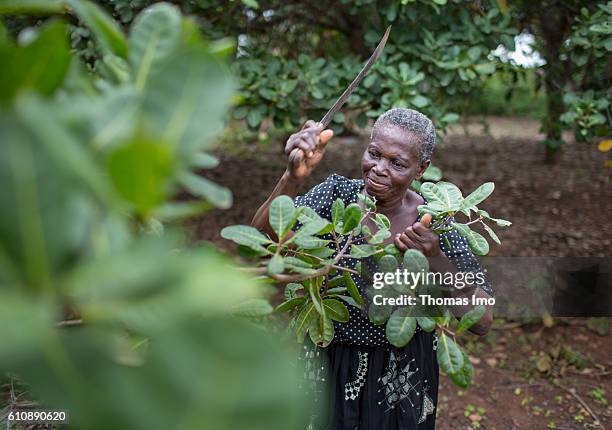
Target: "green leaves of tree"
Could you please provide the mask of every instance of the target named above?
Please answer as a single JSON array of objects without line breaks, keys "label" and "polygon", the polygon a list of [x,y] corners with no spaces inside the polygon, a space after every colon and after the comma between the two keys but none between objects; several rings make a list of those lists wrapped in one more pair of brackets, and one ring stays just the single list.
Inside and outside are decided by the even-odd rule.
[{"label": "green leaves of tree", "polygon": [[410,316],[409,308],[404,307],[398,309],[391,314],[386,326],[386,334],[387,338],[391,344],[397,347],[403,347],[411,340],[415,332],[417,320],[414,317]]},{"label": "green leaves of tree", "polygon": [[349,318],[348,310],[344,304],[338,300],[334,299],[323,299],[323,306],[325,311],[325,315],[334,320],[341,322],[348,322]]},{"label": "green leaves of tree", "polygon": [[413,249],[408,249],[404,254],[403,261],[403,265],[404,269],[410,272],[429,272],[429,262],[427,258],[420,251]]},{"label": "green leaves of tree", "polygon": [[461,205],[461,209],[471,209],[483,201],[493,192],[494,188],[494,183],[488,182],[481,185],[474,191],[464,199]]},{"label": "green leaves of tree", "polygon": [[350,274],[351,273],[344,271],[343,275],[348,292],[351,297],[359,307],[363,307],[363,300],[359,292],[357,287]]},{"label": "green leaves of tree", "polygon": [[464,332],[470,328],[479,321],[483,317],[486,312],[486,308],[483,306],[476,306],[475,308],[469,311],[463,315],[458,325],[457,334]]},{"label": "green leaves of tree", "polygon": [[79,0],[65,0],[87,27],[92,31],[102,47],[108,52],[127,59],[127,44],[126,39],[119,25],[111,18],[97,5],[89,1]]},{"label": "green leaves of tree", "polygon": [[438,338],[438,341],[436,353],[438,363],[443,371],[449,375],[455,374],[461,370],[464,362],[463,354],[455,342],[444,333],[441,333]]},{"label": "green leaves of tree", "polygon": [[176,7],[165,3],[161,3],[147,9],[144,13],[140,14],[132,26],[129,38],[129,60],[134,70],[135,81],[138,88],[143,88],[154,64],[169,56],[177,45],[179,41],[181,32],[181,20],[180,13]]},{"label": "green leaves of tree", "polygon": [[[488,219],[495,222],[500,226],[507,226],[512,223],[504,220],[491,218],[487,212],[476,207],[494,191],[494,184],[490,182],[483,184],[464,199],[460,190],[454,185],[447,182],[439,182],[435,184],[428,182],[420,185],[420,192],[427,200],[427,204],[417,207],[420,214],[428,213],[433,215],[432,225],[433,231],[439,234],[446,232],[453,226],[467,241],[473,252],[478,255],[486,255],[489,251],[489,245],[486,239],[477,232],[472,230],[469,225],[475,222],[480,222],[485,230],[497,244],[501,243],[498,236],[489,226],[484,223],[483,219]],[[469,217],[472,211],[478,214],[479,218],[464,224],[450,221],[458,211]]]},{"label": "green leaves of tree", "polygon": [[182,172],[179,176],[179,181],[189,192],[198,197],[203,198],[210,202],[217,207],[222,208],[230,208],[233,202],[233,199],[231,191],[205,178],[189,172]]},{"label": "green leaves of tree", "polygon": [[18,47],[0,43],[0,61],[2,65],[0,69],[0,103],[9,103],[21,90],[32,90],[43,95],[49,95],[56,91],[63,83],[69,68],[70,60],[70,50],[66,35],[66,26],[58,21],[53,21],[39,28],[35,39],[23,46]]},{"label": "green leaves of tree", "polygon": [[[362,214],[361,209],[356,203],[352,203],[345,208],[343,215],[342,234],[347,234],[358,226],[360,222]],[[332,208],[332,218],[333,216],[333,206]]]},{"label": "green leaves of tree", "polygon": [[110,177],[118,192],[128,201],[132,203],[140,215],[146,215],[149,210],[158,205],[165,199],[168,190],[170,177],[173,169],[173,163],[172,154],[165,145],[143,139],[134,141],[128,144],[117,147],[110,155],[108,165]]},{"label": "green leaves of tree", "polygon": [[281,241],[283,240],[286,234],[294,225],[297,219],[297,210],[295,207],[291,198],[283,195],[275,198],[272,202],[269,208],[269,221],[270,225]]},{"label": "green leaves of tree", "polygon": [[236,243],[265,252],[267,252],[263,245],[271,244],[273,242],[256,229],[257,228],[241,225],[237,225],[235,226],[229,226],[222,229],[221,233],[221,237],[235,242]]}]

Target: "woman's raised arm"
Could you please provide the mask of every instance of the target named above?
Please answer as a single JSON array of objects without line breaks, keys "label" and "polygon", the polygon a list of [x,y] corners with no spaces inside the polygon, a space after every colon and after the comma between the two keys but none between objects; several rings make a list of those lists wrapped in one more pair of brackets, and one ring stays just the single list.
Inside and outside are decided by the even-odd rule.
[{"label": "woman's raised arm", "polygon": [[[279,195],[287,195],[293,198],[297,196],[303,182],[312,172],[322,159],[325,151],[325,147],[334,134],[332,130],[322,130],[322,125],[309,119],[305,124],[300,131],[291,135],[288,140],[285,147],[285,153],[288,158],[286,170],[277,183],[271,194],[256,212],[251,222],[252,226],[263,231],[274,238],[276,235],[269,224],[268,217],[268,209],[272,201]],[[301,149],[301,154],[294,159],[289,156],[294,149]]]}]

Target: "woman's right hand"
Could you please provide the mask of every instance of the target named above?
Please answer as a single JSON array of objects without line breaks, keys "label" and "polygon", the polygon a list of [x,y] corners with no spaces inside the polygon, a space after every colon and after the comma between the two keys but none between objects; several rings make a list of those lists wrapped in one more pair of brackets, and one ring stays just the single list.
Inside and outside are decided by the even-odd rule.
[{"label": "woman's right hand", "polygon": [[[309,120],[304,125],[300,131],[291,135],[287,141],[285,148],[285,152],[288,158],[287,171],[291,178],[298,180],[302,180],[309,176],[322,159],[325,151],[325,146],[333,136],[332,129],[322,130],[322,124]],[[291,155],[294,149],[298,149],[297,154]]]}]

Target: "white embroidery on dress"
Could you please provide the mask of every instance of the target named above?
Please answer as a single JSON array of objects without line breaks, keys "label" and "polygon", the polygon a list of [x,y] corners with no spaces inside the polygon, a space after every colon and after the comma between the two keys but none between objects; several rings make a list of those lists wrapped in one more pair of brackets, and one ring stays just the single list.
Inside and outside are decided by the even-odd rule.
[{"label": "white embroidery on dress", "polygon": [[[304,371],[302,383],[298,387],[303,390],[307,396],[312,396],[312,400],[316,406],[313,410],[318,411],[318,406],[321,402],[323,398],[325,389],[325,376],[326,372],[323,360],[319,348],[315,346],[311,347],[304,345],[304,355],[297,358],[304,363],[302,363]],[[318,412],[314,412],[310,414],[307,430],[315,430],[315,424],[319,419]]]},{"label": "white embroidery on dress", "polygon": [[[409,395],[414,392],[418,398],[420,394],[417,388],[421,383],[421,381],[414,383],[409,379],[419,371],[418,367],[413,370],[410,368],[415,361],[414,357],[402,369],[399,362],[407,356],[397,358],[392,350],[391,352],[389,362],[386,372],[382,377],[378,378],[378,382],[384,386],[378,390],[380,392],[383,388],[385,391],[385,397],[384,401],[387,407],[386,412],[390,411],[399,405],[403,412],[405,411],[399,402],[407,398],[413,408],[416,408]],[[382,400],[379,404],[383,404]]]},{"label": "white embroidery on dress", "polygon": [[[423,392],[423,399],[420,417],[418,423],[420,424],[426,421],[428,415],[433,414],[435,410],[435,406],[432,400],[427,393],[428,387],[426,387]],[[427,384],[427,380],[424,380],[425,384]]]},{"label": "white embroidery on dress", "polygon": [[364,352],[358,351],[358,360],[357,379],[354,381],[345,384],[345,400],[355,400],[359,395],[362,387],[364,386],[368,363],[368,352]]}]

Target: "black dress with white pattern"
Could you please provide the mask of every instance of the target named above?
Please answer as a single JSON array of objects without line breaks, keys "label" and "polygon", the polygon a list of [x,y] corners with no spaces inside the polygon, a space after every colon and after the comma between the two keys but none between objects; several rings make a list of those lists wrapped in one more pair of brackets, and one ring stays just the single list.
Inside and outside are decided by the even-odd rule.
[{"label": "black dress with white pattern", "polygon": [[[321,390],[314,386],[320,382],[326,385],[329,396],[327,400],[318,399],[322,412],[312,415],[309,430],[391,430],[434,429],[438,382],[438,367],[435,353],[437,338],[435,334],[422,331],[418,328],[411,341],[402,348],[393,347],[386,338],[385,325],[374,325],[365,313],[356,307],[348,306],[350,319],[347,323],[334,322],[335,335],[334,342],[321,353],[321,349],[308,345],[304,346],[306,366],[310,369],[316,366],[317,372],[304,372],[310,391]],[[308,206],[325,218],[331,220],[331,206],[336,199],[341,198],[346,205],[357,202],[357,194],[363,192],[364,182],[360,179],[349,179],[333,173],[323,182],[314,187],[304,195],[295,199],[295,206]],[[470,250],[465,239],[454,231],[441,235],[440,248],[452,263],[461,271],[481,272],[480,265]],[[360,276],[351,275],[361,293],[365,297],[363,281]],[[342,260],[346,267],[354,267],[357,262],[353,259]],[[482,288],[492,295],[491,286],[486,282]],[[331,239],[331,235],[323,235],[324,239]],[[356,243],[366,243],[360,237]],[[318,357],[323,360],[314,364]]]}]

